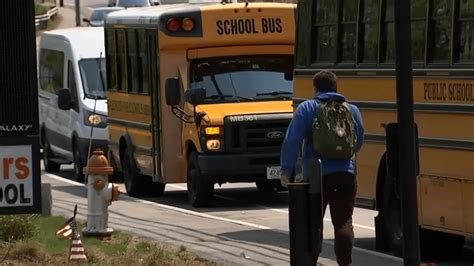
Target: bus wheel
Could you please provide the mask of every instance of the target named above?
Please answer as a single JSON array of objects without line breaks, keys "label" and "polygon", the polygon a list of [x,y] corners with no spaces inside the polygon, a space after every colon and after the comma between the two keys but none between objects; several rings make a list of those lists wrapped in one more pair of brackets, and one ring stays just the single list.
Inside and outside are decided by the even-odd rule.
[{"label": "bus wheel", "polygon": [[74,151],[73,155],[74,167],[74,177],[77,182],[82,182],[85,180],[85,176],[83,173],[83,168],[85,165],[80,155],[79,148],[77,144],[78,143],[74,143]]},{"label": "bus wheel", "polygon": [[144,192],[145,187],[143,185],[144,178],[138,173],[138,169],[134,158],[133,157],[133,153],[131,148],[127,147],[124,153],[123,164],[123,174],[125,187],[128,195],[134,197],[140,197],[144,195],[145,191]]},{"label": "bus wheel", "polygon": [[59,172],[60,168],[60,164],[52,161],[51,159],[54,157],[52,152],[50,146],[49,142],[45,134],[43,137],[43,161],[46,172],[50,173],[55,172]]},{"label": "bus wheel", "polygon": [[165,184],[158,182],[153,182],[152,183],[151,178],[149,178],[149,182],[147,182],[146,186],[147,192],[147,196],[154,197],[160,197],[164,194],[165,188]]},{"label": "bus wheel", "polygon": [[214,189],[214,184],[210,182],[207,178],[201,175],[198,163],[198,160],[196,152],[192,152],[188,158],[187,177],[187,189],[188,199],[190,203],[193,207],[204,207],[208,205],[213,193]]},{"label": "bus wheel", "polygon": [[266,181],[258,181],[257,183],[256,181],[256,186],[259,192],[265,193],[269,193],[273,192],[277,189],[278,185],[276,182]]},{"label": "bus wheel", "polygon": [[465,240],[465,236],[450,234],[447,233],[420,228],[420,250],[421,256],[423,260],[439,260],[458,259],[462,257]]},{"label": "bus wheel", "polygon": [[383,206],[382,215],[385,232],[386,240],[389,246],[390,251],[397,256],[403,256],[403,231],[401,221],[401,203],[395,180],[386,175],[384,179],[383,196]]}]

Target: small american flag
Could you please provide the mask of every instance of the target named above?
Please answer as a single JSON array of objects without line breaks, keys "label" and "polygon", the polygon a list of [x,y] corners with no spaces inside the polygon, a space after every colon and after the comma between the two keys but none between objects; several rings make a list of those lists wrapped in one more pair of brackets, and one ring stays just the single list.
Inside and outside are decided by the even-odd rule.
[{"label": "small american flag", "polygon": [[83,261],[87,260],[82,242],[80,238],[80,235],[77,229],[77,225],[75,220],[77,209],[77,204],[74,210],[74,215],[64,223],[61,227],[56,233],[57,235],[61,235],[70,239],[71,240],[69,252],[68,261]]}]

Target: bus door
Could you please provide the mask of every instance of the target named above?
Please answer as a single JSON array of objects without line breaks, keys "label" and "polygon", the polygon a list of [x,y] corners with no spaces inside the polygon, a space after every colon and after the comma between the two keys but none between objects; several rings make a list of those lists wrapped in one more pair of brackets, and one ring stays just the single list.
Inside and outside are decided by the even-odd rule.
[{"label": "bus door", "polygon": [[150,98],[151,102],[152,114],[152,139],[153,171],[152,180],[162,182],[161,151],[161,128],[160,97],[160,89],[158,65],[157,66],[158,61],[159,63],[157,49],[158,51],[157,34],[157,30],[147,30],[148,49],[149,69]]}]

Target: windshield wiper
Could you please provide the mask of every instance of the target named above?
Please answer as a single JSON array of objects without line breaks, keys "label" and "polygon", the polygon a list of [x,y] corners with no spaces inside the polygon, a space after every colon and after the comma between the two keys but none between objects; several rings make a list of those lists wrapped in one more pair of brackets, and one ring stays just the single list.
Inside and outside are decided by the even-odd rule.
[{"label": "windshield wiper", "polygon": [[271,91],[273,92],[263,93],[257,93],[256,96],[260,96],[269,95],[273,96],[286,95],[293,95],[293,93],[292,92],[284,91]]},{"label": "windshield wiper", "polygon": [[233,98],[237,98],[246,100],[250,100],[251,101],[255,99],[251,98],[242,96],[234,95],[228,95],[220,94],[222,95],[216,94],[214,95],[206,96],[206,99],[216,99]]},{"label": "windshield wiper", "polygon": [[99,100],[106,99],[106,96],[102,96],[91,94],[85,94],[85,97],[91,99],[95,99]]}]

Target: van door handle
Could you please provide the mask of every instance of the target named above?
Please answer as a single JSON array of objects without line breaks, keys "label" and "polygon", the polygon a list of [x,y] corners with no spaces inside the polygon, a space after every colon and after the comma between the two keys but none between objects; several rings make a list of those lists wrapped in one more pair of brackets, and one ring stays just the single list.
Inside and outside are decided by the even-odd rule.
[{"label": "van door handle", "polygon": [[42,95],[39,95],[39,97],[46,100],[50,100],[50,98],[46,96]]}]

